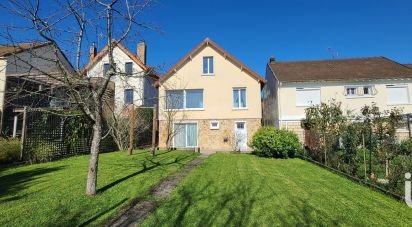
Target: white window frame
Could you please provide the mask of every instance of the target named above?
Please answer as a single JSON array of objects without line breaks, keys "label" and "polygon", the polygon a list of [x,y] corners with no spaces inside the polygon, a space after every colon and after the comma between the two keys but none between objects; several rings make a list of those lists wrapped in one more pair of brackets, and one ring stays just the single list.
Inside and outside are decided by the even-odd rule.
[{"label": "white window frame", "polygon": [[[124,98],[123,101],[124,105],[133,105],[135,101],[134,98],[135,98],[134,89],[133,89],[129,87],[130,88],[126,88],[123,90],[123,94]],[[131,103],[126,103],[126,91],[131,91],[132,95],[132,98]]]},{"label": "white window frame", "polygon": [[319,90],[319,104],[322,102],[321,95],[321,91],[320,87],[296,87],[295,90],[295,96],[296,98],[295,103],[296,107],[308,107],[316,105],[318,105],[318,104],[298,104],[297,95],[297,91],[303,91],[307,90],[305,91],[312,90]]},{"label": "white window frame", "polygon": [[[215,74],[215,66],[214,57],[212,56],[203,56],[202,61],[202,75],[205,76],[214,76]],[[207,58],[207,70],[206,74],[203,70],[204,68],[204,59]],[[213,64],[213,69],[212,67],[213,73],[210,73],[211,69],[210,71],[210,59],[212,60]]]},{"label": "white window frame", "polygon": [[[196,140],[196,146],[187,146],[187,138],[186,136],[185,143],[185,147],[175,147],[175,136],[173,136],[172,143],[172,147],[175,148],[198,148],[199,146],[199,125],[197,121],[183,121],[181,122],[173,122],[173,132],[175,132],[175,125],[177,124],[196,124],[197,137]],[[186,125],[184,126],[187,127]]]},{"label": "white window frame", "polygon": [[[365,85],[361,86],[362,88],[362,96],[367,97],[374,96],[373,94],[374,86],[372,85]],[[369,88],[368,89],[369,94],[365,94],[364,91],[365,88]]]},{"label": "white window frame", "polygon": [[[129,62],[125,62],[124,65],[125,69],[124,67],[124,74],[129,77],[129,76],[133,76],[134,67],[133,62],[129,61],[131,62],[127,61]],[[126,71],[127,67],[126,67],[129,63],[131,66],[131,71],[129,75]]]},{"label": "white window frame", "polygon": [[[235,110],[243,110],[248,109],[248,95],[247,88],[245,87],[234,87],[232,90],[232,108]],[[238,90],[238,96],[239,98],[238,107],[235,107],[233,106],[234,102],[234,98],[233,93],[235,90]],[[240,104],[241,90],[244,89],[245,91],[245,107],[242,107],[240,106],[241,102]]]},{"label": "white window frame", "polygon": [[[374,88],[374,85],[371,85],[368,84],[364,85],[346,85],[344,88],[344,96],[349,99],[356,98],[369,98],[374,96],[373,92]],[[349,89],[355,89],[355,93],[353,94],[348,94],[347,91]],[[368,94],[364,94],[364,89],[367,87],[370,93]]]},{"label": "white window frame", "polygon": [[[358,86],[345,86],[345,96],[350,97],[354,97],[358,96]],[[351,91],[353,88],[354,93],[353,94],[349,94],[348,92],[349,88]]]},{"label": "white window frame", "polygon": [[[220,124],[219,121],[215,120],[213,120],[209,122],[209,128],[212,130],[218,130],[220,128]],[[214,123],[218,124],[216,125],[218,126],[213,126]]]},{"label": "white window frame", "polygon": [[389,103],[388,100],[388,93],[386,92],[386,98],[387,105],[392,106],[392,105],[396,106],[397,105],[401,105],[410,104],[410,97],[408,84],[386,84],[385,89],[386,87],[386,91],[387,91],[388,88],[406,88],[407,102],[405,103]]},{"label": "white window frame", "polygon": [[[166,90],[165,107],[166,111],[181,111],[186,110],[195,111],[204,110],[204,105],[205,105],[204,100],[204,89],[202,88],[200,89],[182,89],[170,90]],[[203,106],[203,107],[199,108],[187,108],[186,105],[186,91],[188,90],[202,90]],[[183,91],[183,108],[179,109],[173,109],[167,108],[167,91]]]}]

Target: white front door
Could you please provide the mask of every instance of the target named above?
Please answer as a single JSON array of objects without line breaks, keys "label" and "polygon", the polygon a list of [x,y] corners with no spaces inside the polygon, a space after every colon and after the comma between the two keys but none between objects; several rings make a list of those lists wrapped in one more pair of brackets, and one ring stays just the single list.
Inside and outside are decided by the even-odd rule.
[{"label": "white front door", "polygon": [[247,149],[247,133],[246,122],[240,121],[239,122],[235,122],[235,141],[234,146],[236,151],[246,151]]}]

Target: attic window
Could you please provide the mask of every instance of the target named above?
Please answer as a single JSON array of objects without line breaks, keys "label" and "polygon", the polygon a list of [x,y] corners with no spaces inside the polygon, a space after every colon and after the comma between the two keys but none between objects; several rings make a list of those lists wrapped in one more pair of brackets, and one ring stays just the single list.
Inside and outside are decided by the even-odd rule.
[{"label": "attic window", "polygon": [[207,56],[209,57],[203,57],[203,75],[213,75],[214,73],[214,66],[213,57],[211,56]]}]

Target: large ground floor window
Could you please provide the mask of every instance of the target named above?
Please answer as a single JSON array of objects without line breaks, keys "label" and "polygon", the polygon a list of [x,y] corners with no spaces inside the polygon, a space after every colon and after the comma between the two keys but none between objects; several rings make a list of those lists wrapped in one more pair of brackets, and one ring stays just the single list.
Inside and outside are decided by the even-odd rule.
[{"label": "large ground floor window", "polygon": [[198,145],[198,136],[197,123],[175,123],[174,126],[174,133],[175,131],[174,140],[174,147],[178,148],[191,147],[197,147]]}]

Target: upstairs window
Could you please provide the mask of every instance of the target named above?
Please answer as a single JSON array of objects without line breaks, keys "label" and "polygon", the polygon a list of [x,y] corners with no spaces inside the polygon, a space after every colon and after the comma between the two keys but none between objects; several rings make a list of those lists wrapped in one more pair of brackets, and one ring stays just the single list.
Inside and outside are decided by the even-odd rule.
[{"label": "upstairs window", "polygon": [[110,64],[109,63],[105,63],[103,66],[103,75],[105,76],[109,70],[110,68]]},{"label": "upstairs window", "polygon": [[195,90],[185,90],[185,97],[186,103],[185,101],[186,106],[184,106],[188,109],[199,108],[203,108],[203,90],[199,89]]},{"label": "upstairs window", "polygon": [[320,88],[296,88],[296,106],[300,106],[305,107],[309,106],[316,105],[320,104],[320,99],[321,94],[320,93]]},{"label": "upstairs window", "polygon": [[366,85],[362,86],[345,86],[345,96],[352,97],[369,96],[373,96],[375,92],[374,91],[374,87],[370,85]]},{"label": "upstairs window", "polygon": [[245,108],[247,107],[246,102],[246,88],[234,88],[233,91],[233,108],[238,109]]},{"label": "upstairs window", "polygon": [[390,104],[408,104],[409,102],[409,98],[408,89],[407,85],[386,85],[387,97],[387,103]]},{"label": "upstairs window", "polygon": [[355,87],[346,87],[346,95],[349,96],[356,96],[357,94],[357,90],[356,92],[357,88]]},{"label": "upstairs window", "polygon": [[125,72],[126,76],[131,76],[133,72],[133,63],[131,62],[126,62],[125,65]]},{"label": "upstairs window", "polygon": [[169,109],[202,109],[203,107],[203,90],[201,89],[192,89],[190,90],[172,90],[166,91],[166,108]]},{"label": "upstairs window", "polygon": [[133,104],[133,101],[134,97],[133,99],[134,94],[133,89],[125,89],[124,92],[124,102],[126,105],[131,104]]},{"label": "upstairs window", "polygon": [[184,91],[182,90],[169,90],[171,91],[166,91],[166,108],[169,109],[183,109],[184,103]]},{"label": "upstairs window", "polygon": [[[108,71],[110,70],[110,64],[108,63],[104,63],[103,68],[103,76],[106,76]],[[116,68],[116,63],[115,64],[114,62],[113,67]]]},{"label": "upstairs window", "polygon": [[203,74],[206,75],[210,75],[214,74],[214,70],[213,57],[203,57]]}]

